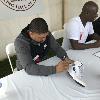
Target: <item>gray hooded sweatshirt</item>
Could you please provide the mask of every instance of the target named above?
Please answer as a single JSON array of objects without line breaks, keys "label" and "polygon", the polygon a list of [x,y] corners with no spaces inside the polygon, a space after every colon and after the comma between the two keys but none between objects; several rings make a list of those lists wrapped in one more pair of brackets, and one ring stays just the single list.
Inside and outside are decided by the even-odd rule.
[{"label": "gray hooded sweatshirt", "polygon": [[48,51],[48,50],[52,49],[60,59],[63,59],[64,56],[67,57],[67,55],[65,51],[57,42],[51,33],[48,34],[50,35],[48,35],[46,40],[42,43],[39,43],[31,39],[29,36],[22,33],[21,32],[17,38],[16,38],[14,43],[17,56],[16,65],[18,70],[24,69],[29,75],[40,75],[45,76],[53,74],[57,73],[56,72],[56,67],[54,66],[48,66],[40,65],[37,63],[36,62],[34,59],[36,56],[37,58],[37,54],[39,57],[39,62],[44,60],[46,58]]}]

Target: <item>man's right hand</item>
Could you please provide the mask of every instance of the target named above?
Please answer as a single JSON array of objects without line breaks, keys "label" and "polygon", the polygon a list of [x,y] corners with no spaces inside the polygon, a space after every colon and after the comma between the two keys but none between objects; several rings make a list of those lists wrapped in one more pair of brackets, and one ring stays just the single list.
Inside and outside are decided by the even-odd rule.
[{"label": "man's right hand", "polygon": [[95,43],[96,48],[97,47],[100,47],[100,40],[97,40]]},{"label": "man's right hand", "polygon": [[63,71],[68,69],[69,67],[69,63],[65,61],[60,61],[56,66],[56,72],[58,73],[59,72],[63,72]]}]

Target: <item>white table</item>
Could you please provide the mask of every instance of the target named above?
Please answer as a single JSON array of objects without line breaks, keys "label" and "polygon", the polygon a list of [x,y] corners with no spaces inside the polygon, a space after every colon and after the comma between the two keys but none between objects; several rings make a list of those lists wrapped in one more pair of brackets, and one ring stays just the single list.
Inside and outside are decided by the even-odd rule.
[{"label": "white table", "polygon": [[[5,89],[5,94],[1,95],[0,96],[0,100],[100,100],[100,58],[97,57],[92,54],[98,51],[99,51],[99,47],[98,49],[82,50],[68,50],[67,52],[69,57],[75,60],[78,60],[82,62],[85,69],[84,76],[83,80],[86,82],[87,86],[86,88],[80,86],[72,80],[71,76],[70,78],[67,72],[51,75],[47,77],[43,76],[33,76],[29,75],[23,70],[19,71],[15,73],[5,77],[0,80],[1,81],[7,86]],[[48,65],[53,65],[57,64],[60,60],[60,59],[56,57],[53,57],[49,59],[41,63],[41,64]]]}]

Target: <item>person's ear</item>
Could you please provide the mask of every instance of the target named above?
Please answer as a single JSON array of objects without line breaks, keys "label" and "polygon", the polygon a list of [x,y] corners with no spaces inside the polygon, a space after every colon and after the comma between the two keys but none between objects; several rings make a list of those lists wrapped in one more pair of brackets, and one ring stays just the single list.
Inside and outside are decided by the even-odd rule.
[{"label": "person's ear", "polygon": [[33,34],[30,30],[28,33],[30,38],[34,37],[33,36]]},{"label": "person's ear", "polygon": [[30,37],[32,34],[32,32],[30,31],[28,33]]}]

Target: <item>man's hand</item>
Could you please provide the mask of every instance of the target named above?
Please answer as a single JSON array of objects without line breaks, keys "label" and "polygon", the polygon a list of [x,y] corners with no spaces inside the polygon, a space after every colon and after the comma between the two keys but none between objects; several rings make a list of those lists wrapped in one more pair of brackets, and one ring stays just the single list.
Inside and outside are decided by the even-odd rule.
[{"label": "man's hand", "polygon": [[94,43],[96,47],[100,47],[100,40],[98,40]]},{"label": "man's hand", "polygon": [[65,58],[64,61],[65,61],[69,64],[75,63],[74,62],[74,61],[68,58]]},{"label": "man's hand", "polygon": [[62,71],[68,70],[69,66],[69,64],[73,63],[73,61],[69,59],[65,59],[65,60],[59,62],[56,66],[56,72],[64,72]]}]

